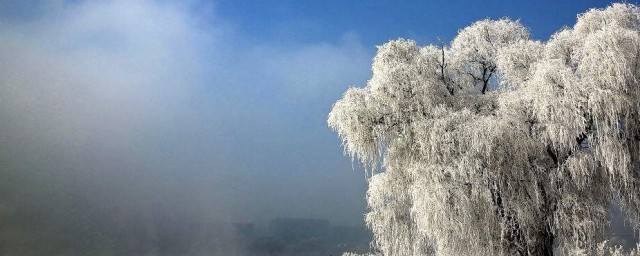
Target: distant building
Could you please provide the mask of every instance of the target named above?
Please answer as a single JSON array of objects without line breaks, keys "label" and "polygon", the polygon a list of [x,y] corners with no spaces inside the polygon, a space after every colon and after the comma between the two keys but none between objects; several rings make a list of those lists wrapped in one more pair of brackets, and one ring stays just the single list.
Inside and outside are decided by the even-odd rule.
[{"label": "distant building", "polygon": [[255,224],[253,223],[234,223],[233,225],[236,233],[244,238],[253,238],[255,235]]},{"label": "distant building", "polygon": [[311,219],[289,218],[277,218],[270,221],[269,228],[271,235],[275,238],[287,241],[298,241],[317,238],[324,238],[328,236],[330,228],[328,219]]}]

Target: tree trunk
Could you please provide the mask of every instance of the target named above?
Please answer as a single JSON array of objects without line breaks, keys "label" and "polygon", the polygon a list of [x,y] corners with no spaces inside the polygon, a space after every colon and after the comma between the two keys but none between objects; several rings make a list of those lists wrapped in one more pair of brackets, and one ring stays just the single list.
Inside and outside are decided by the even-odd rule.
[{"label": "tree trunk", "polygon": [[530,245],[530,250],[529,255],[553,256],[553,250],[554,236],[550,231],[546,230],[543,233],[538,236],[538,239],[535,244]]}]

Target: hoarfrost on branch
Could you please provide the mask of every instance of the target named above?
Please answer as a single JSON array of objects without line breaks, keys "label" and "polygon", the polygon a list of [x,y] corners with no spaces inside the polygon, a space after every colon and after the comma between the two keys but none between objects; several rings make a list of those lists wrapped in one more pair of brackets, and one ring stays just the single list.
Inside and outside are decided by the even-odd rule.
[{"label": "hoarfrost on branch", "polygon": [[579,16],[575,27],[561,29],[546,42],[531,40],[528,29],[519,22],[506,19],[479,21],[461,30],[449,45],[419,46],[414,41],[402,39],[391,41],[379,47],[372,66],[372,77],[363,88],[351,88],[334,104],[327,123],[341,136],[346,154],[359,161],[371,172],[367,198],[369,209],[365,220],[374,233],[373,252],[385,255],[551,255],[557,252],[572,254],[596,252],[608,225],[606,212],[613,202],[619,205],[635,229],[640,225],[640,80],[640,8],[631,4],[616,4],[604,9],[593,9]]}]

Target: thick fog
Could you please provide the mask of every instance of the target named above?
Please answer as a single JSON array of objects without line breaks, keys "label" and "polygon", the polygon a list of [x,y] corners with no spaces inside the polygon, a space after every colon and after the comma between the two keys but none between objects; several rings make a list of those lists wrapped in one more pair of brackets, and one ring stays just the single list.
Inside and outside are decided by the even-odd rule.
[{"label": "thick fog", "polygon": [[[309,218],[326,219],[337,225],[363,226],[365,179],[341,153],[340,141],[326,126],[326,116],[332,104],[349,84],[362,83],[369,74],[369,64],[373,49],[363,48],[356,35],[346,34],[340,43],[278,44],[252,41],[234,29],[234,24],[218,18],[213,4],[158,1],[4,1],[0,2],[0,190],[0,241],[3,252],[19,255],[92,252],[140,254],[159,251],[162,229],[189,223],[210,225],[222,235],[231,223],[264,223],[273,218]],[[183,237],[174,229],[167,231],[184,240],[197,238]]]}]

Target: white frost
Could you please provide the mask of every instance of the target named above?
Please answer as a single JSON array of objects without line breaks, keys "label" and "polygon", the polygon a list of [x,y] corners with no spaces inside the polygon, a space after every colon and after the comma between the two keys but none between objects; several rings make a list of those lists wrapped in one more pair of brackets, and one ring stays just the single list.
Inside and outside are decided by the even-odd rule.
[{"label": "white frost", "polygon": [[365,220],[374,233],[374,253],[385,255],[551,255],[554,251],[575,254],[602,251],[607,209],[614,202],[619,203],[635,229],[640,223],[639,172],[640,156],[640,10],[633,4],[616,4],[604,9],[593,9],[579,16],[575,27],[562,29],[547,42],[532,41],[527,30],[519,22],[506,19],[479,21],[461,30],[450,46],[418,46],[414,41],[399,39],[380,46],[372,67],[373,75],[364,88],[350,88],[334,106],[327,123],[342,137],[345,152],[371,170],[381,167],[383,172],[372,172],[367,197],[369,209]]}]

